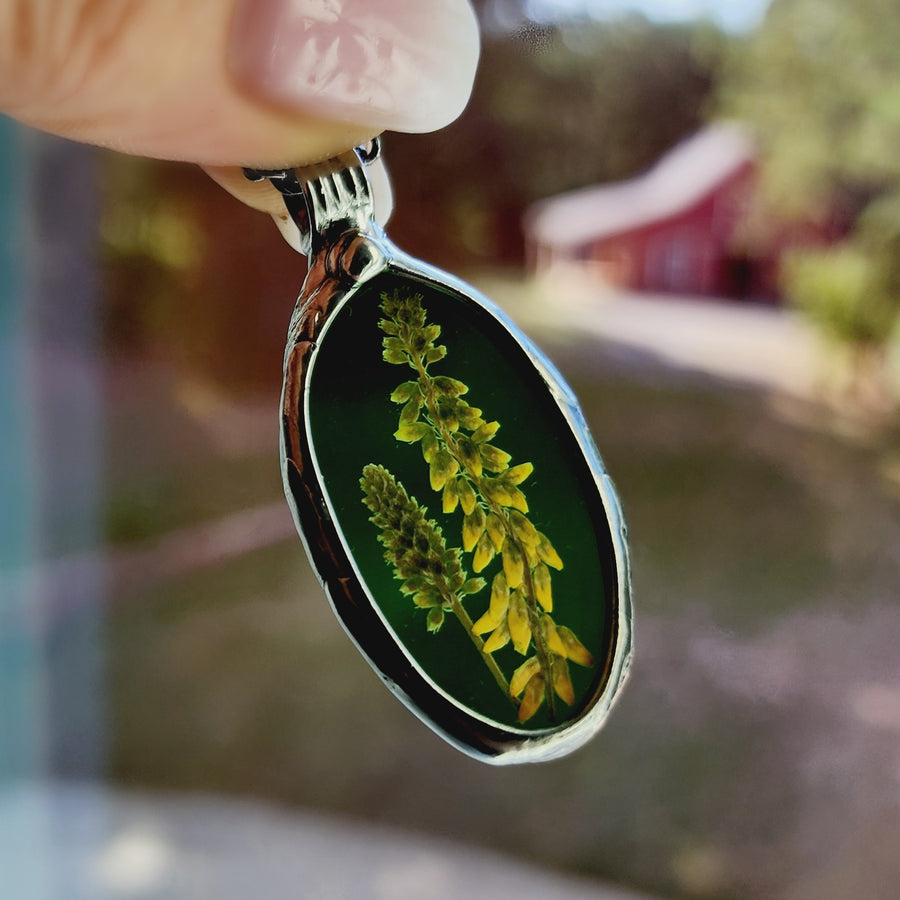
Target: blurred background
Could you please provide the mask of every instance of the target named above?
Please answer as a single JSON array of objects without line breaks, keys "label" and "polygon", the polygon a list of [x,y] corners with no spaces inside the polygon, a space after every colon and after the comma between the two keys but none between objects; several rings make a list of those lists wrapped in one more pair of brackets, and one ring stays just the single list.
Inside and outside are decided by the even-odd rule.
[{"label": "blurred background", "polygon": [[889,0],[694,0],[481,0],[484,51],[474,97],[461,120],[433,136],[385,135],[384,152],[397,196],[390,234],[403,249],[470,279],[504,308],[554,360],[579,395],[597,443],[619,488],[632,537],[637,652],[630,680],[603,733],[572,758],[539,767],[493,770],[446,747],[387,693],[340,629],[310,571],[281,495],[276,428],[284,333],[306,267],[266,217],[243,208],[194,168],[97,152],[0,122],[0,893],[4,898],[309,897],[438,898],[452,897],[895,898],[900,878],[900,442],[896,340],[900,282],[900,8]]}]

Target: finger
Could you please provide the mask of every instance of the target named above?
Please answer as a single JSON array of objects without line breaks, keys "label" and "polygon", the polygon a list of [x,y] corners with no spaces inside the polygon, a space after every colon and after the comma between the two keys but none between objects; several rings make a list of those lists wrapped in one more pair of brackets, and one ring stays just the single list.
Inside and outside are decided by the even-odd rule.
[{"label": "finger", "polygon": [[205,170],[209,176],[228,192],[249,206],[278,218],[286,220],[287,214],[283,196],[266,180],[251,182],[245,177],[242,168],[238,167],[204,166]]},{"label": "finger", "polygon": [[194,161],[209,166],[249,166],[269,168],[306,163],[337,154],[387,128],[411,131],[432,130],[456,118],[467,100],[477,60],[478,40],[473,12],[464,0],[190,0],[0,0],[0,109],[30,124],[68,137],[142,155]]},{"label": "finger", "polygon": [[[245,177],[243,169],[231,167],[207,167],[206,171],[220,186],[249,206],[272,216],[286,241],[299,252],[305,252],[300,230],[289,214],[283,197],[268,180],[250,181]],[[388,174],[380,158],[367,164],[367,177],[372,190],[373,212],[376,221],[382,225],[386,224],[393,211],[393,192]]]}]

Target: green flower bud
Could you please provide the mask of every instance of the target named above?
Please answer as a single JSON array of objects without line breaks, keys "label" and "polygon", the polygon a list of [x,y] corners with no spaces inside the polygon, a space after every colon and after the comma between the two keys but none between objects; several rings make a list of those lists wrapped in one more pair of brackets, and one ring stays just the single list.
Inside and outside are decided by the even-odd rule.
[{"label": "green flower bud", "polygon": [[493,422],[485,423],[476,429],[472,435],[472,440],[477,443],[483,443],[492,439],[500,427],[500,422]]},{"label": "green flower bud", "polygon": [[409,381],[403,383],[396,388],[390,396],[391,401],[398,404],[405,403],[415,396],[420,394],[418,382],[413,381]]},{"label": "green flower bud", "polygon": [[428,614],[427,619],[427,630],[432,633],[437,633],[443,625],[445,617],[444,610],[439,606],[431,609]]},{"label": "green flower bud", "polygon": [[493,472],[499,473],[504,471],[508,466],[509,462],[512,458],[510,454],[490,444],[485,443],[480,445],[479,450],[485,468]]}]

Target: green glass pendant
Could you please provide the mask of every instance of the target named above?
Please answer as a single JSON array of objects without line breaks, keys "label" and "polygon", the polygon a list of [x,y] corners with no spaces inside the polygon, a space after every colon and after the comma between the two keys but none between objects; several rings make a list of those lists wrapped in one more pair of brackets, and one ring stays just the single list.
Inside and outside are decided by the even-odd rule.
[{"label": "green glass pendant", "polygon": [[366,167],[374,155],[359,150],[311,169],[248,173],[248,177],[267,177],[283,194],[288,211],[302,236],[310,267],[289,328],[282,407],[281,442],[285,491],[310,559],[341,623],[388,687],[436,732],[469,755],[497,764],[552,759],[579,747],[599,729],[628,669],[632,647],[629,567],[624,525],[618,501],[571,392],[547,360],[500,312],[468,286],[406,255],[392,245],[376,222]]}]

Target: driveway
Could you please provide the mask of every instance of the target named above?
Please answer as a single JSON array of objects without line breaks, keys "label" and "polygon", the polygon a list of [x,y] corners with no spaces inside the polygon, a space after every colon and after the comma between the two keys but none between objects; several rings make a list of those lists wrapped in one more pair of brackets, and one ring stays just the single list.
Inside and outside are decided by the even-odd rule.
[{"label": "driveway", "polygon": [[642,895],[548,871],[461,844],[309,812],[290,811],[267,804],[201,795],[159,795],[118,790],[93,785],[48,783],[5,787],[0,793],[0,870],[4,896],[21,900],[195,900],[247,900],[255,897],[277,900],[439,900],[515,898],[525,900],[650,900]]}]

